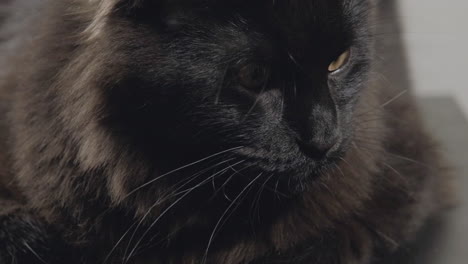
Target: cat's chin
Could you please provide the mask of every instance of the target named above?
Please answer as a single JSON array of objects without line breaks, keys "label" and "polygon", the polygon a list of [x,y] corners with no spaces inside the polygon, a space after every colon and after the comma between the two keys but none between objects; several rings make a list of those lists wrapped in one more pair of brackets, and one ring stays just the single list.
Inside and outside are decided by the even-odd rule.
[{"label": "cat's chin", "polygon": [[259,158],[251,156],[243,157],[250,160],[245,164],[249,169],[243,171],[243,175],[247,177],[249,180],[253,180],[260,175],[262,175],[259,182],[265,183],[266,191],[278,192],[278,194],[290,197],[296,196],[308,190],[313,183],[329,175],[330,171],[336,167],[343,153],[337,151],[334,155],[317,160],[309,157],[301,153],[297,153],[289,159],[269,159],[265,157]]},{"label": "cat's chin", "polygon": [[299,195],[309,190],[314,183],[320,180],[325,177],[329,177],[330,171],[334,169],[337,165],[337,160],[333,159],[325,159],[320,161],[311,161],[310,164],[307,164],[302,167],[297,168],[288,173],[284,173],[280,176],[280,180],[281,190],[293,196]]}]

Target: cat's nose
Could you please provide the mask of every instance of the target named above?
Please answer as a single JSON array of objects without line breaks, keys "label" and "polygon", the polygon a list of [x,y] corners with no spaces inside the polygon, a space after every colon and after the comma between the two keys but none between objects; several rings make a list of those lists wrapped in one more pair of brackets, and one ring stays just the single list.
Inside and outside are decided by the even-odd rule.
[{"label": "cat's nose", "polygon": [[297,143],[301,151],[308,156],[315,159],[319,160],[329,156],[337,150],[340,144],[340,136],[332,136],[325,139],[321,138],[314,138],[307,140],[297,139]]}]

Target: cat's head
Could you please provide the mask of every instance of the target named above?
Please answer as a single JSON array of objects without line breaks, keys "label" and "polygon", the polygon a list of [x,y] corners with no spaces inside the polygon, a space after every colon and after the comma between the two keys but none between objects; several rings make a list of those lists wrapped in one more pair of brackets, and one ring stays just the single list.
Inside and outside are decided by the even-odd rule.
[{"label": "cat's head", "polygon": [[297,1],[164,1],[142,1],[132,4],[124,1],[108,14],[104,25],[94,33],[104,35],[127,70],[118,76],[119,80],[106,95],[109,114],[106,125],[117,130],[120,136],[159,162],[163,160],[169,165],[166,170],[227,150],[226,156],[234,158],[231,164],[243,161],[241,168],[247,166],[256,173],[276,174],[284,181],[297,183],[309,178],[318,177],[321,171],[335,162],[345,151],[352,133],[353,106],[365,84],[370,58],[367,18],[368,2],[363,0]]},{"label": "cat's head", "polygon": [[[241,190],[255,179],[262,183],[271,179],[271,188],[291,193],[301,191],[328,169],[333,167],[346,151],[353,136],[353,119],[356,103],[366,83],[370,62],[369,0],[283,0],[235,1],[189,0],[167,1],[93,0],[79,1],[58,19],[64,24],[56,23],[58,42],[48,42],[48,64],[55,60],[59,73],[54,73],[53,91],[43,95],[46,101],[53,97],[56,103],[50,110],[58,115],[60,129],[74,138],[52,141],[76,143],[76,161],[85,173],[99,171],[109,175],[106,184],[115,200],[124,200],[136,193],[153,203],[148,197],[161,197],[170,193],[184,191],[200,184],[226,187],[231,182]],[[69,18],[78,16],[80,24]]]}]

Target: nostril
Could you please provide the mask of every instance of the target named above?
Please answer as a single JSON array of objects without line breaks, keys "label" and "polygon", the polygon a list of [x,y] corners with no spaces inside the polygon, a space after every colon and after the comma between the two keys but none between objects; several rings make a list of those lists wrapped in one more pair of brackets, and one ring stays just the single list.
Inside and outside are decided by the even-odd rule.
[{"label": "nostril", "polygon": [[337,145],[339,144],[339,140],[337,139],[321,140],[316,140],[308,141],[306,142],[300,139],[296,140],[300,150],[308,156],[315,159],[321,159],[329,155],[335,150]]}]

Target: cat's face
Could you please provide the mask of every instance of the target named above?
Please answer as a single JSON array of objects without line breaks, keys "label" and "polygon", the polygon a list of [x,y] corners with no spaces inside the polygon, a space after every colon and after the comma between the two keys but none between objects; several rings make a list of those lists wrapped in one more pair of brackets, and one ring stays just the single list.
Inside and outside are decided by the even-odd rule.
[{"label": "cat's face", "polygon": [[279,179],[280,188],[296,191],[305,187],[303,183],[320,176],[321,172],[333,166],[346,150],[353,133],[353,108],[365,83],[370,61],[367,22],[368,1],[362,0],[284,0],[276,1],[259,1],[140,1],[130,8],[127,2],[120,3],[109,15],[104,32],[106,45],[112,47],[117,63],[126,70],[118,74],[118,82],[106,92],[106,108],[109,113],[103,124],[111,128],[122,141],[155,162],[160,170],[164,172],[217,153],[222,153],[225,162],[220,168],[230,164],[250,179],[260,175],[273,176]]}]

